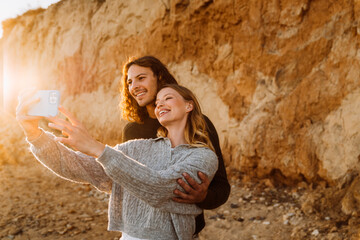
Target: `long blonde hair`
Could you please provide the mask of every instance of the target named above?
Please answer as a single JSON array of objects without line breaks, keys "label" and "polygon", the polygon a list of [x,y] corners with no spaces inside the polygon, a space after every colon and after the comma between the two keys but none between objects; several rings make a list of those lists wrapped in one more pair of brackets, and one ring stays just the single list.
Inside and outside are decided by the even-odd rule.
[{"label": "long blonde hair", "polygon": [[[186,123],[184,136],[187,143],[192,146],[197,147],[207,147],[215,151],[208,134],[206,122],[203,115],[201,111],[200,105],[194,94],[188,89],[182,86],[175,84],[166,84],[160,89],[169,87],[176,91],[183,97],[185,101],[193,102],[193,108],[191,112],[189,112],[188,118]],[[167,137],[168,132],[166,128],[160,127],[157,133],[159,137]]]}]

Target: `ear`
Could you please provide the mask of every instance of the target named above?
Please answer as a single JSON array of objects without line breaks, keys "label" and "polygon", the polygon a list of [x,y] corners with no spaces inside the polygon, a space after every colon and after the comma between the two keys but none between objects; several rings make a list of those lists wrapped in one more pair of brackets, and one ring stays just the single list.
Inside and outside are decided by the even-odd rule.
[{"label": "ear", "polygon": [[192,102],[188,102],[186,105],[186,111],[187,113],[192,111],[194,107]]}]

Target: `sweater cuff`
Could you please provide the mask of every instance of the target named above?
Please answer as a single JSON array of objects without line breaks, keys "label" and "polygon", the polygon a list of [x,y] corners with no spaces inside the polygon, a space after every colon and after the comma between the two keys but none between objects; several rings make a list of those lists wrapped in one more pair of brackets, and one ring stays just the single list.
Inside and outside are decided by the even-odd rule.
[{"label": "sweater cuff", "polygon": [[105,156],[108,151],[107,149],[110,148],[108,145],[105,145],[105,147],[103,151],[97,159],[96,157],[96,162],[97,160],[100,164],[101,163],[106,160],[107,157]]},{"label": "sweater cuff", "polygon": [[31,144],[35,143],[44,135],[44,131],[42,130],[41,129],[41,134],[37,137],[31,140],[31,142],[27,137],[26,140],[27,142]]},{"label": "sweater cuff", "polygon": [[30,145],[30,150],[34,153],[40,152],[44,150],[49,148],[53,141],[52,141],[54,137],[51,133],[42,131],[42,132],[39,137],[36,138],[30,141],[26,138],[26,140]]},{"label": "sweater cuff", "polygon": [[97,158],[96,157],[96,161],[106,168],[107,167],[111,164],[113,156],[118,154],[118,152],[112,148],[110,146],[106,145],[104,150],[101,155]]},{"label": "sweater cuff", "polygon": [[52,135],[51,133],[47,133],[43,131],[42,131],[41,135],[34,139],[30,141],[26,138],[26,140],[31,146],[36,148],[37,149],[41,149],[47,146],[50,142],[49,139],[50,141]]}]

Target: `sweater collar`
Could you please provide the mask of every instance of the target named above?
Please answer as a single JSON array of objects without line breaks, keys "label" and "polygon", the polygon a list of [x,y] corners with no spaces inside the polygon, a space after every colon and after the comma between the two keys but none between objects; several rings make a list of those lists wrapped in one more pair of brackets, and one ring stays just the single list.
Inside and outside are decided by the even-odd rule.
[{"label": "sweater collar", "polygon": [[169,138],[165,137],[159,137],[152,140],[157,141],[163,141],[169,145],[167,146],[170,146],[172,149],[185,147],[187,148],[191,148],[194,147],[189,144],[180,144],[173,148],[174,147],[171,147],[171,142]]}]

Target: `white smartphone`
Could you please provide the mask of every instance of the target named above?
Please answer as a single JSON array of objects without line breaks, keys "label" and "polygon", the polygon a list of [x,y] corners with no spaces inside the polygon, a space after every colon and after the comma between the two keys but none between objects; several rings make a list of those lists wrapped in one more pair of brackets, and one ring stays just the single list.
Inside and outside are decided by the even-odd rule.
[{"label": "white smartphone", "polygon": [[60,103],[60,92],[57,90],[40,90],[35,94],[34,98],[40,98],[40,101],[35,104],[31,107],[30,108],[28,112],[28,115],[33,116],[42,116],[46,117],[51,116],[56,116],[58,112],[58,107]]}]

